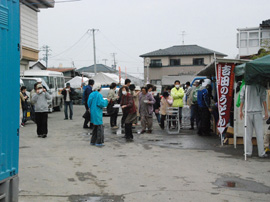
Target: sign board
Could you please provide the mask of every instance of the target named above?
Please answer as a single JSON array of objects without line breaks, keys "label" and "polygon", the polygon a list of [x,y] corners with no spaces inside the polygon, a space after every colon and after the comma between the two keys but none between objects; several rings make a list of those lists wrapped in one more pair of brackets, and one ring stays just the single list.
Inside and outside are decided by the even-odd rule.
[{"label": "sign board", "polygon": [[230,112],[232,101],[233,96],[234,96],[233,92],[234,82],[234,72],[235,64],[231,63],[218,63],[216,66],[217,81],[218,101],[219,119],[218,123],[217,128],[220,134],[222,135],[228,123],[230,116]]}]

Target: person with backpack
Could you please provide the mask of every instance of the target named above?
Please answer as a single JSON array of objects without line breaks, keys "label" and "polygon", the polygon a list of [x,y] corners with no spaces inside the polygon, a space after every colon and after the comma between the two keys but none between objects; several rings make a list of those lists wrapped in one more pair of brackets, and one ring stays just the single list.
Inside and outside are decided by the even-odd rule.
[{"label": "person with backpack", "polygon": [[207,86],[202,86],[199,91],[198,89],[197,96],[197,101],[199,109],[199,115],[198,130],[197,134],[201,136],[205,136],[210,135],[210,129],[211,125],[210,121],[211,117],[211,114],[209,110],[210,106],[211,86],[211,80],[209,84],[208,80],[207,83],[203,83]]}]

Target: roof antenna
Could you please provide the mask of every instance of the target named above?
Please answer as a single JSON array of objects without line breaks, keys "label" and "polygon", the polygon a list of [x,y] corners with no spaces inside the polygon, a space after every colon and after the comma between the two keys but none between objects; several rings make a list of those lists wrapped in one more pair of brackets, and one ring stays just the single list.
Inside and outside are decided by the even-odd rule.
[{"label": "roof antenna", "polygon": [[184,45],[184,37],[186,34],[185,30],[184,32],[183,30],[181,36],[182,34],[182,45]]}]

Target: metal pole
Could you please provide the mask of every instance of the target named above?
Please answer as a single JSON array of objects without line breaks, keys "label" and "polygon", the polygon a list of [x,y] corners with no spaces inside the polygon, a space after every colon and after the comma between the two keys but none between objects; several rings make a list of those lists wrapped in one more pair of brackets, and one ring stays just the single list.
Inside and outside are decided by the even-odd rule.
[{"label": "metal pole", "polygon": [[97,74],[96,63],[96,54],[95,39],[95,29],[92,29],[93,35],[93,44],[94,58],[94,70],[95,76]]},{"label": "metal pole", "polygon": [[247,160],[247,156],[246,152],[247,148],[247,139],[246,135],[247,131],[247,93],[248,87],[246,84],[245,89],[245,130],[244,141],[244,145],[245,155],[244,153],[245,157],[245,161]]}]

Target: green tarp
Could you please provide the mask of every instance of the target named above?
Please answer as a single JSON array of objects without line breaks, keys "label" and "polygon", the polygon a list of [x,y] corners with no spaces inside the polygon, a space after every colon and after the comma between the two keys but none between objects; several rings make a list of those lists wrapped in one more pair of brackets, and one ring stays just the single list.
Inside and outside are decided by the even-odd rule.
[{"label": "green tarp", "polygon": [[244,75],[244,79],[247,85],[258,84],[263,85],[265,86],[267,82],[270,82],[270,55],[268,55],[261,58],[248,62],[248,63],[236,66],[235,71],[235,75],[238,76]]},{"label": "green tarp", "polygon": [[239,76],[244,75],[245,71],[245,63],[244,63],[240,65],[238,65],[236,66],[234,72],[235,72],[235,76]]},{"label": "green tarp", "polygon": [[268,55],[250,62],[246,63],[245,70],[245,74],[244,78],[247,85],[257,84],[266,85],[266,83],[270,81],[270,55]]}]

